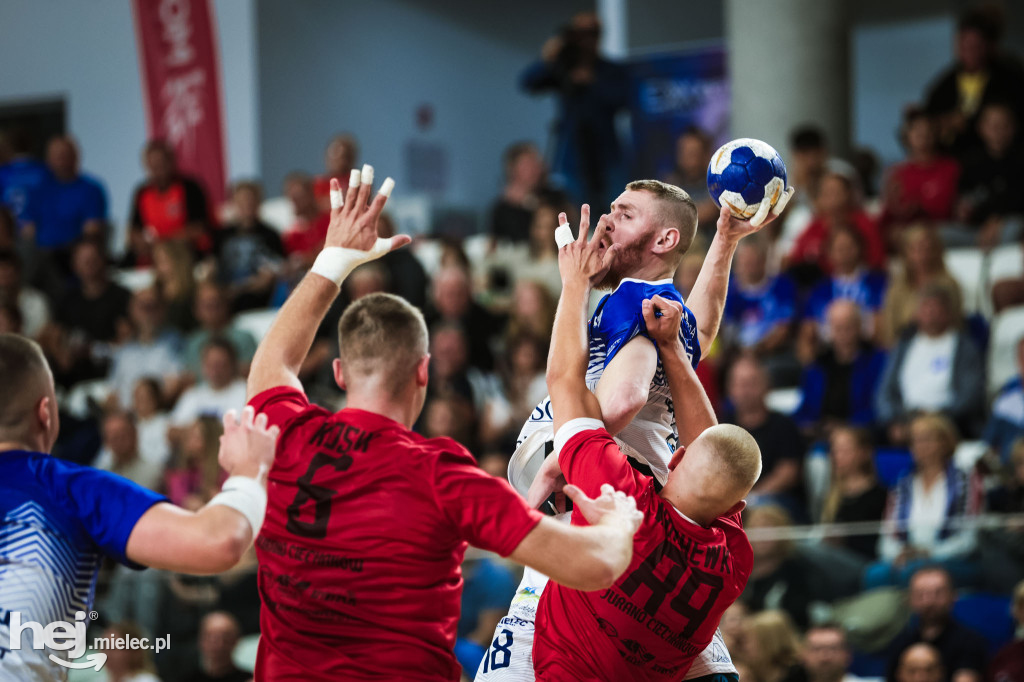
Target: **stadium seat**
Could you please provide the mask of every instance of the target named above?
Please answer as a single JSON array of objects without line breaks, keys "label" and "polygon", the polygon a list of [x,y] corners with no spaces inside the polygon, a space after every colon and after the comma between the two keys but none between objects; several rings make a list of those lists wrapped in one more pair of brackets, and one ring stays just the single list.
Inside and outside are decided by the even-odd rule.
[{"label": "stadium seat", "polygon": [[1010,596],[985,593],[971,593],[959,597],[954,605],[953,615],[958,621],[982,635],[988,643],[990,655],[994,653],[1012,638],[1014,631],[1014,623],[1011,613],[1011,600]]},{"label": "stadium seat", "polygon": [[149,288],[155,283],[155,271],[151,268],[132,268],[130,269],[117,269],[112,272],[112,277],[113,281],[131,292],[134,292]]},{"label": "stadium seat", "polygon": [[264,309],[248,311],[238,314],[234,319],[234,325],[238,328],[248,332],[259,342],[267,333],[278,311],[275,309]]},{"label": "stadium seat", "polygon": [[1024,306],[1019,306],[1002,311],[993,321],[991,332],[987,367],[989,396],[994,395],[1018,370],[1016,363],[1016,344],[1024,335]]},{"label": "stadium seat", "polygon": [[1010,244],[998,247],[992,251],[989,264],[989,278],[990,284],[1002,279],[1011,278],[1018,278],[1024,275],[1024,247],[1020,244]]},{"label": "stadium seat", "polygon": [[259,212],[261,219],[280,233],[284,233],[291,226],[295,219],[293,206],[290,200],[284,197],[275,197],[262,202]]},{"label": "stadium seat", "polygon": [[965,313],[969,313],[983,311],[982,302],[983,297],[988,295],[983,274],[984,268],[984,256],[981,250],[976,248],[947,249],[944,257],[945,263],[950,273],[958,282],[962,290]]},{"label": "stadium seat", "polygon": [[964,471],[971,471],[980,458],[985,454],[988,449],[988,445],[983,441],[961,441],[954,452],[954,462],[958,468]]},{"label": "stadium seat", "polygon": [[786,415],[792,415],[800,405],[802,398],[801,390],[796,387],[791,388],[786,388],[771,390],[766,397],[766,404],[770,409]]},{"label": "stadium seat", "polygon": [[912,458],[908,450],[897,448],[879,448],[875,454],[875,464],[879,480],[887,488],[893,488],[899,479],[913,468]]}]

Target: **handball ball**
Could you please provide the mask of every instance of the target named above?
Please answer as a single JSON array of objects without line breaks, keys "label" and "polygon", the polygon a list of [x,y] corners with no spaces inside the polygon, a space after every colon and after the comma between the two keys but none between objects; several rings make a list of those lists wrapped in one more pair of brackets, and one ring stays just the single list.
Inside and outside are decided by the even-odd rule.
[{"label": "handball ball", "polygon": [[726,143],[713,154],[707,173],[707,184],[711,197],[717,206],[728,205],[733,216],[746,221],[755,215],[763,199],[769,197],[771,204],[775,203],[786,188],[787,174],[783,160],[775,149],[763,141],[747,138],[741,138]]}]

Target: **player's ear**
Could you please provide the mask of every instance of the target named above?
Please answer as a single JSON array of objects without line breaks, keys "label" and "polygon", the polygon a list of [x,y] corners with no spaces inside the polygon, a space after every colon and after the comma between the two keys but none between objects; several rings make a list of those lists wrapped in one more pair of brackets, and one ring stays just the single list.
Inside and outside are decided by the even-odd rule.
[{"label": "player's ear", "polygon": [[416,377],[418,386],[424,387],[428,384],[430,356],[429,353],[423,356],[417,365],[416,370]]},{"label": "player's ear", "polygon": [[53,423],[53,414],[51,408],[51,402],[49,396],[44,396],[38,401],[36,409],[36,415],[37,425],[42,431],[48,435],[51,433]]},{"label": "player's ear", "polygon": [[680,241],[680,233],[678,229],[674,227],[668,227],[661,230],[654,246],[654,251],[660,254],[673,252],[677,247]]},{"label": "player's ear", "polygon": [[333,362],[332,367],[335,381],[339,388],[343,391],[347,390],[342,370],[340,359],[336,358]]},{"label": "player's ear", "polygon": [[675,452],[672,457],[668,465],[669,471],[673,471],[678,465],[682,459],[684,455],[686,450],[686,446],[680,446]]},{"label": "player's ear", "polygon": [[722,516],[731,516],[739,513],[743,511],[746,507],[746,500],[740,500],[726,511]]}]

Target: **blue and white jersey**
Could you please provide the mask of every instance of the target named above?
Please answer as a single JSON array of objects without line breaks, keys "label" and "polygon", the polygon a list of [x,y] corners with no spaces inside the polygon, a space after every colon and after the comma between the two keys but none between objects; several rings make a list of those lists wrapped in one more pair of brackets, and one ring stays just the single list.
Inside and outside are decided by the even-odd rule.
[{"label": "blue and white jersey", "polygon": [[[642,312],[642,302],[656,295],[682,303],[683,299],[670,279],[651,282],[627,278],[612,292],[601,299],[588,325],[589,345],[589,362],[586,380],[591,391],[596,387],[605,369],[623,347],[637,335],[648,336]],[[660,483],[664,484],[668,474],[668,463],[677,445],[678,433],[669,387],[659,358],[656,372],[652,380],[647,403],[630,423],[616,437],[624,453],[647,464]],[[679,334],[691,362],[695,368],[701,356],[695,317],[685,305]],[[534,411],[519,435],[519,444],[536,431],[543,428],[552,429],[552,416],[549,396]]]},{"label": "blue and white jersey", "polygon": [[107,555],[132,568],[142,568],[129,561],[125,554],[128,538],[140,517],[153,505],[167,499],[114,474],[60,460],[41,453],[22,451],[0,452],[0,680],[43,680],[66,679],[66,669],[50,661],[48,655],[65,657],[64,652],[32,649],[32,632],[26,629],[21,636],[21,650],[11,648],[10,627],[12,612],[18,613],[22,625],[29,621],[45,626],[55,622],[74,623],[76,611],[89,611],[94,600],[96,580],[102,557]]}]

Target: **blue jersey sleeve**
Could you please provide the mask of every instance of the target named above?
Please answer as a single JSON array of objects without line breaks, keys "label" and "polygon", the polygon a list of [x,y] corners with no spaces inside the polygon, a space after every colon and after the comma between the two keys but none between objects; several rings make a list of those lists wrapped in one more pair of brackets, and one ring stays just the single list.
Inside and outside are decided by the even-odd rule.
[{"label": "blue jersey sleeve", "polygon": [[126,546],[130,535],[141,516],[157,503],[167,501],[166,497],[144,488],[133,482],[116,474],[52,459],[53,469],[51,473],[54,492],[63,496],[69,506],[69,510],[78,521],[95,544],[103,553],[132,568],[142,568],[126,557]]},{"label": "blue jersey sleeve", "polygon": [[[658,283],[624,280],[616,290],[602,299],[591,321],[590,332],[592,341],[596,339],[604,350],[604,366],[608,365],[623,346],[639,334],[649,338],[642,312],[642,301],[656,295],[682,303],[682,297],[670,281]],[[697,332],[696,319],[691,311],[684,306],[680,335],[694,368],[702,357]]]}]

